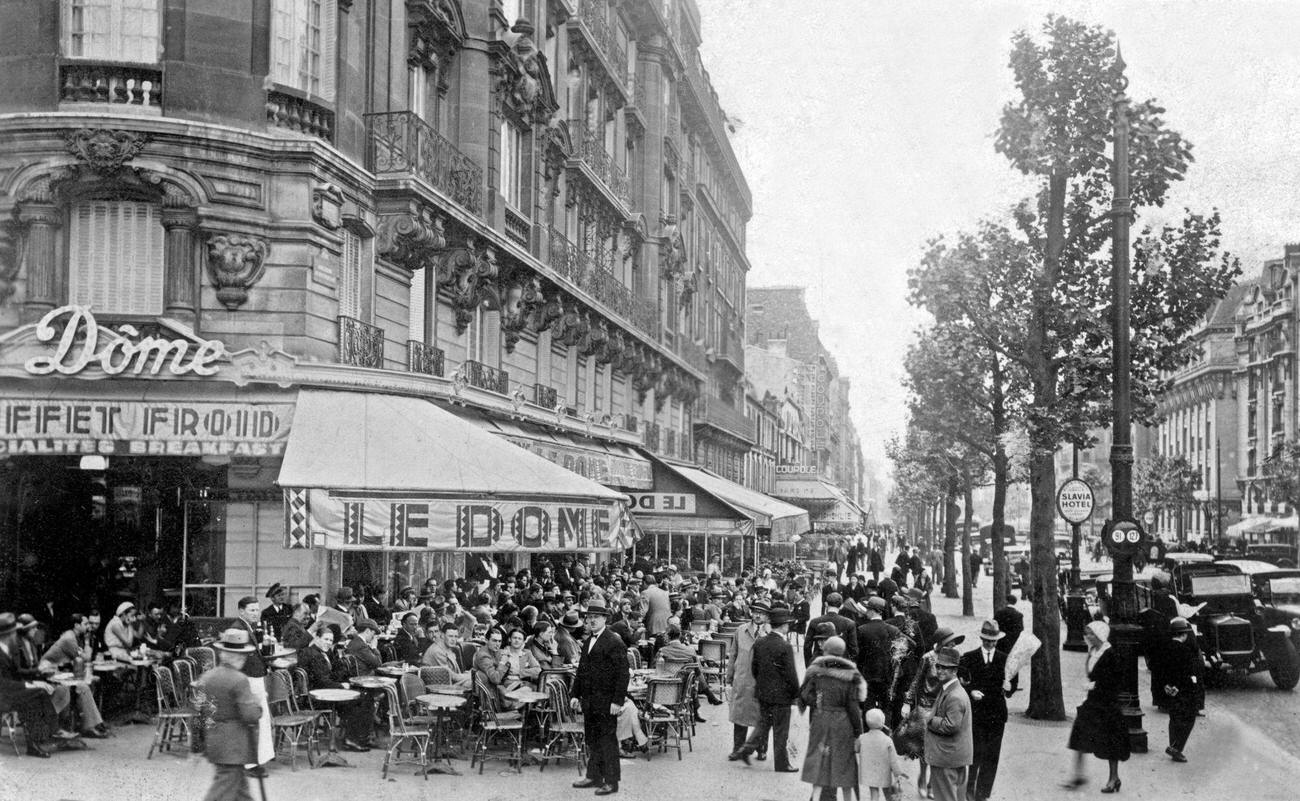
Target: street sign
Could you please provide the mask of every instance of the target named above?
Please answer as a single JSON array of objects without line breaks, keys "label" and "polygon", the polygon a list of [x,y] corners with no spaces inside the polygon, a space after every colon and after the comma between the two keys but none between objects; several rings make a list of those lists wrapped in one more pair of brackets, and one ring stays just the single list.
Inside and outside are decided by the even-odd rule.
[{"label": "street sign", "polygon": [[1095,503],[1095,498],[1091,487],[1083,479],[1071,478],[1060,485],[1057,495],[1057,506],[1059,515],[1068,522],[1077,525],[1087,520],[1093,514]]},{"label": "street sign", "polygon": [[1107,521],[1102,532],[1104,545],[1112,555],[1119,554],[1132,554],[1141,552],[1141,547],[1146,535],[1137,520],[1120,519],[1122,520]]},{"label": "street sign", "polygon": [[1154,524],[1156,517],[1154,511],[1148,511],[1144,513],[1143,520],[1145,524],[1149,526]]}]

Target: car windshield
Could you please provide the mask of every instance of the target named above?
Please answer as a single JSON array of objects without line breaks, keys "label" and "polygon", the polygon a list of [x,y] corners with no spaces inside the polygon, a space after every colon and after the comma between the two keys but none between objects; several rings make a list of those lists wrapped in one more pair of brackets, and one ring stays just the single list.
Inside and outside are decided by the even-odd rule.
[{"label": "car windshield", "polygon": [[1270,599],[1274,605],[1300,605],[1300,576],[1270,579],[1268,583]]},{"label": "car windshield", "polygon": [[1194,596],[1232,595],[1251,594],[1249,577],[1243,574],[1232,574],[1230,575],[1191,575],[1191,591]]}]

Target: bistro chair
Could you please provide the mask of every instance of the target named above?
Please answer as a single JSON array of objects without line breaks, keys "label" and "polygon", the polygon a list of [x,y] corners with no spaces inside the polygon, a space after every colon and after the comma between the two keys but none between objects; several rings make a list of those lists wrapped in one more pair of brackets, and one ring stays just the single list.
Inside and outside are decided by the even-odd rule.
[{"label": "bistro chair", "polygon": [[171,666],[174,673],[175,683],[178,696],[186,705],[193,706],[191,693],[195,675],[195,664],[193,660],[185,657],[174,659]]},{"label": "bistro chair", "polygon": [[547,668],[542,668],[538,678],[538,685],[539,691],[546,692],[549,682],[554,681],[558,681],[564,685],[567,692],[570,688],[576,671],[571,668]]},{"label": "bistro chair", "polygon": [[451,671],[445,667],[438,667],[426,666],[420,668],[418,673],[420,682],[427,687],[430,685],[448,685],[452,684]]},{"label": "bistro chair", "polygon": [[399,699],[403,705],[403,716],[408,724],[427,727],[433,724],[435,717],[429,714],[420,714],[416,711],[421,707],[415,699],[419,696],[427,694],[428,690],[417,674],[408,672],[403,674],[400,678],[397,687]]},{"label": "bistro chair", "polygon": [[721,640],[700,640],[699,645],[699,656],[703,664],[702,673],[705,681],[716,685],[721,693],[726,687],[726,670],[728,643]]},{"label": "bistro chair", "polygon": [[697,686],[699,677],[696,671],[682,671],[679,675],[682,687],[682,699],[676,709],[685,726],[684,733],[687,739],[688,749],[693,753],[693,738],[696,728],[695,716],[697,705]]},{"label": "bistro chair", "polygon": [[[404,762],[421,765],[422,773],[427,781],[431,730],[427,724],[418,723],[402,702],[396,687],[388,684],[383,689],[388,709],[388,724],[390,739],[382,768],[382,778],[387,779],[390,766]],[[409,746],[412,754],[412,759],[403,760],[401,756],[404,749]]]},{"label": "bistro chair", "polygon": [[212,648],[205,646],[199,646],[185,649],[184,655],[195,663],[196,671],[195,673],[196,677],[215,667],[216,661],[215,652]]},{"label": "bistro chair", "polygon": [[549,702],[554,711],[545,732],[539,771],[544,771],[549,760],[573,759],[580,774],[584,772],[587,759],[587,750],[584,725],[581,715],[571,710],[567,683],[557,676],[542,684],[549,696]]},{"label": "bistro chair", "polygon": [[626,648],[626,657],[630,670],[637,670],[641,668],[642,664],[641,656],[639,650],[635,648]]},{"label": "bistro chair", "polygon": [[344,672],[348,678],[356,677],[361,673],[359,660],[354,655],[348,654],[340,654],[340,662],[343,667]]},{"label": "bistro chair", "polygon": [[398,661],[398,656],[396,648],[391,642],[383,641],[378,643],[378,650],[382,663],[390,663]]},{"label": "bistro chair", "polygon": [[295,707],[299,709],[312,709],[311,700],[309,694],[309,682],[307,673],[305,669],[300,667],[296,667],[291,670],[292,685],[292,695],[294,699]]},{"label": "bistro chair", "polygon": [[199,715],[194,708],[187,705],[182,705],[178,697],[171,669],[155,665],[152,669],[154,679],[157,704],[157,726],[146,758],[150,760],[154,751],[171,750],[172,743],[183,742],[187,744],[187,753],[192,749],[194,742],[194,726]]},{"label": "bistro chair", "polygon": [[[496,689],[477,671],[473,671],[474,694],[477,705],[477,719],[478,733],[471,755],[471,770],[477,762],[481,775],[488,758],[504,759],[509,762],[517,772],[522,772],[523,720],[515,713],[502,713],[499,708]],[[509,750],[492,756],[489,752],[490,747],[503,739]]]},{"label": "bistro chair", "polygon": [[304,745],[310,767],[315,767],[314,750],[319,758],[320,745],[316,738],[317,723],[321,713],[314,711],[300,711],[294,699],[291,676],[287,670],[275,670],[266,677],[268,706],[270,710],[274,744],[278,747],[282,743],[288,743],[291,770],[296,772],[296,759],[300,745]]},{"label": "bistro chair", "polygon": [[665,752],[670,745],[669,738],[672,738],[671,746],[676,748],[679,760],[682,760],[681,742],[685,725],[679,711],[683,696],[683,683],[674,677],[661,679],[651,678],[647,683],[646,705],[642,717],[646,733],[652,742],[657,742],[660,752]]}]

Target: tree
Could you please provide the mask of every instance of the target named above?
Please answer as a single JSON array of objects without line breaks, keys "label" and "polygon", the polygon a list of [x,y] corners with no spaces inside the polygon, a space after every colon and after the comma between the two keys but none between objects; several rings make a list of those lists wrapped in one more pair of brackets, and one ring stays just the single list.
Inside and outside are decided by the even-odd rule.
[{"label": "tree", "polygon": [[1277,446],[1269,457],[1263,461],[1262,470],[1267,479],[1267,486],[1270,499],[1283,501],[1293,513],[1300,508],[1300,440],[1293,439]]},{"label": "tree", "polygon": [[[1114,123],[1113,102],[1124,90],[1123,68],[1111,32],[1051,14],[1043,25],[1044,44],[1022,31],[1014,36],[1010,61],[1018,97],[1005,106],[995,145],[1015,169],[1037,180],[1036,193],[1013,212],[1015,223],[1033,256],[1032,274],[1022,292],[1030,305],[1022,355],[1032,388],[1026,416],[1032,451],[1030,468],[1033,631],[1044,643],[1033,659],[1029,717],[1064,720],[1059,657],[1059,608],[1053,544],[1055,477],[1053,454],[1061,442],[1089,443],[1087,428],[1107,421],[1111,391],[1108,244],[1112,235],[1109,145]],[[1131,277],[1132,381],[1134,414],[1140,420],[1152,419],[1156,394],[1166,386],[1159,375],[1185,360],[1184,338],[1191,326],[1228,287],[1241,269],[1219,248],[1219,213],[1204,215],[1187,210],[1178,225],[1143,229],[1135,248]],[[1135,213],[1162,205],[1171,184],[1183,178],[1191,162],[1191,145],[1162,121],[1163,109],[1151,100],[1136,104],[1129,113],[1131,197]]]},{"label": "tree", "polygon": [[1133,479],[1133,504],[1135,516],[1142,517],[1147,512],[1156,513],[1174,511],[1177,516],[1177,541],[1185,540],[1182,515],[1184,509],[1194,501],[1193,492],[1201,486],[1201,476],[1183,455],[1171,456],[1159,455],[1153,458],[1139,460],[1135,463]]}]

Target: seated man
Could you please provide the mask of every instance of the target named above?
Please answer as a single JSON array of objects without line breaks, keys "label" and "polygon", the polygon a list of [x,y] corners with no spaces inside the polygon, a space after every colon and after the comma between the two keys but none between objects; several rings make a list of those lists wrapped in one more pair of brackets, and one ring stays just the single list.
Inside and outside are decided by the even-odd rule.
[{"label": "seated man", "polygon": [[[87,636],[98,622],[98,618],[74,614],[71,618],[72,627],[65,632],[46,650],[39,660],[38,669],[42,675],[50,675],[61,670],[69,670],[79,677],[83,675],[86,667],[93,657]],[[95,700],[91,684],[72,685],[71,689],[75,692],[76,708],[80,718],[80,731],[84,737],[101,738],[107,735],[107,729]],[[63,712],[56,705],[56,711]]]},{"label": "seated man", "polygon": [[505,697],[505,693],[517,688],[521,682],[521,677],[512,674],[511,663],[503,649],[506,633],[499,627],[493,627],[487,633],[485,643],[475,655],[473,667],[486,681],[496,689],[499,703],[502,709],[513,709],[519,704]]},{"label": "seated man", "polygon": [[359,671],[358,675],[366,676],[373,675],[374,671],[383,662],[375,646],[379,625],[376,621],[370,618],[366,618],[357,621],[355,628],[355,633],[350,639],[346,648],[346,653],[354,657],[357,661]]},{"label": "seated man", "polygon": [[[658,651],[655,667],[658,672],[677,676],[683,671],[695,671],[697,675],[696,693],[702,692],[713,706],[722,704],[722,699],[718,698],[703,676],[703,664],[695,650],[682,643],[682,630],[678,626],[670,624],[665,634],[666,642]],[[698,720],[698,697],[693,700]]]},{"label": "seated man", "polygon": [[448,670],[453,684],[469,687],[471,679],[470,672],[462,663],[460,650],[457,646],[459,638],[459,629],[456,623],[449,621],[444,621],[432,643],[426,650],[421,660],[422,665],[434,667],[441,667]]},{"label": "seated man", "polygon": [[43,681],[25,681],[20,678],[15,657],[18,651],[17,632],[18,627],[16,619],[12,613],[0,613],[0,713],[12,711],[16,712],[26,732],[27,746],[27,755],[47,759],[50,755],[45,747],[51,736],[63,739],[75,738],[74,734],[57,728],[57,716],[51,700],[53,686]]},{"label": "seated man", "polygon": [[312,616],[309,605],[305,603],[299,603],[294,607],[290,617],[283,625],[280,640],[285,647],[301,651],[309,646],[313,642],[313,637],[307,630],[312,622]]},{"label": "seated man", "polygon": [[[349,689],[348,683],[339,679],[344,673],[343,666],[337,662],[334,653],[335,634],[332,625],[321,630],[310,646],[299,653],[299,664],[307,673],[309,689]],[[370,750],[373,718],[373,706],[370,696],[363,694],[356,701],[335,706],[341,719],[344,732],[343,748],[350,751],[361,752]]]},{"label": "seated man", "polygon": [[406,612],[401,619],[401,628],[397,633],[393,643],[399,660],[409,664],[420,664],[425,649],[420,647],[423,636],[419,626],[419,615],[414,612]]}]

